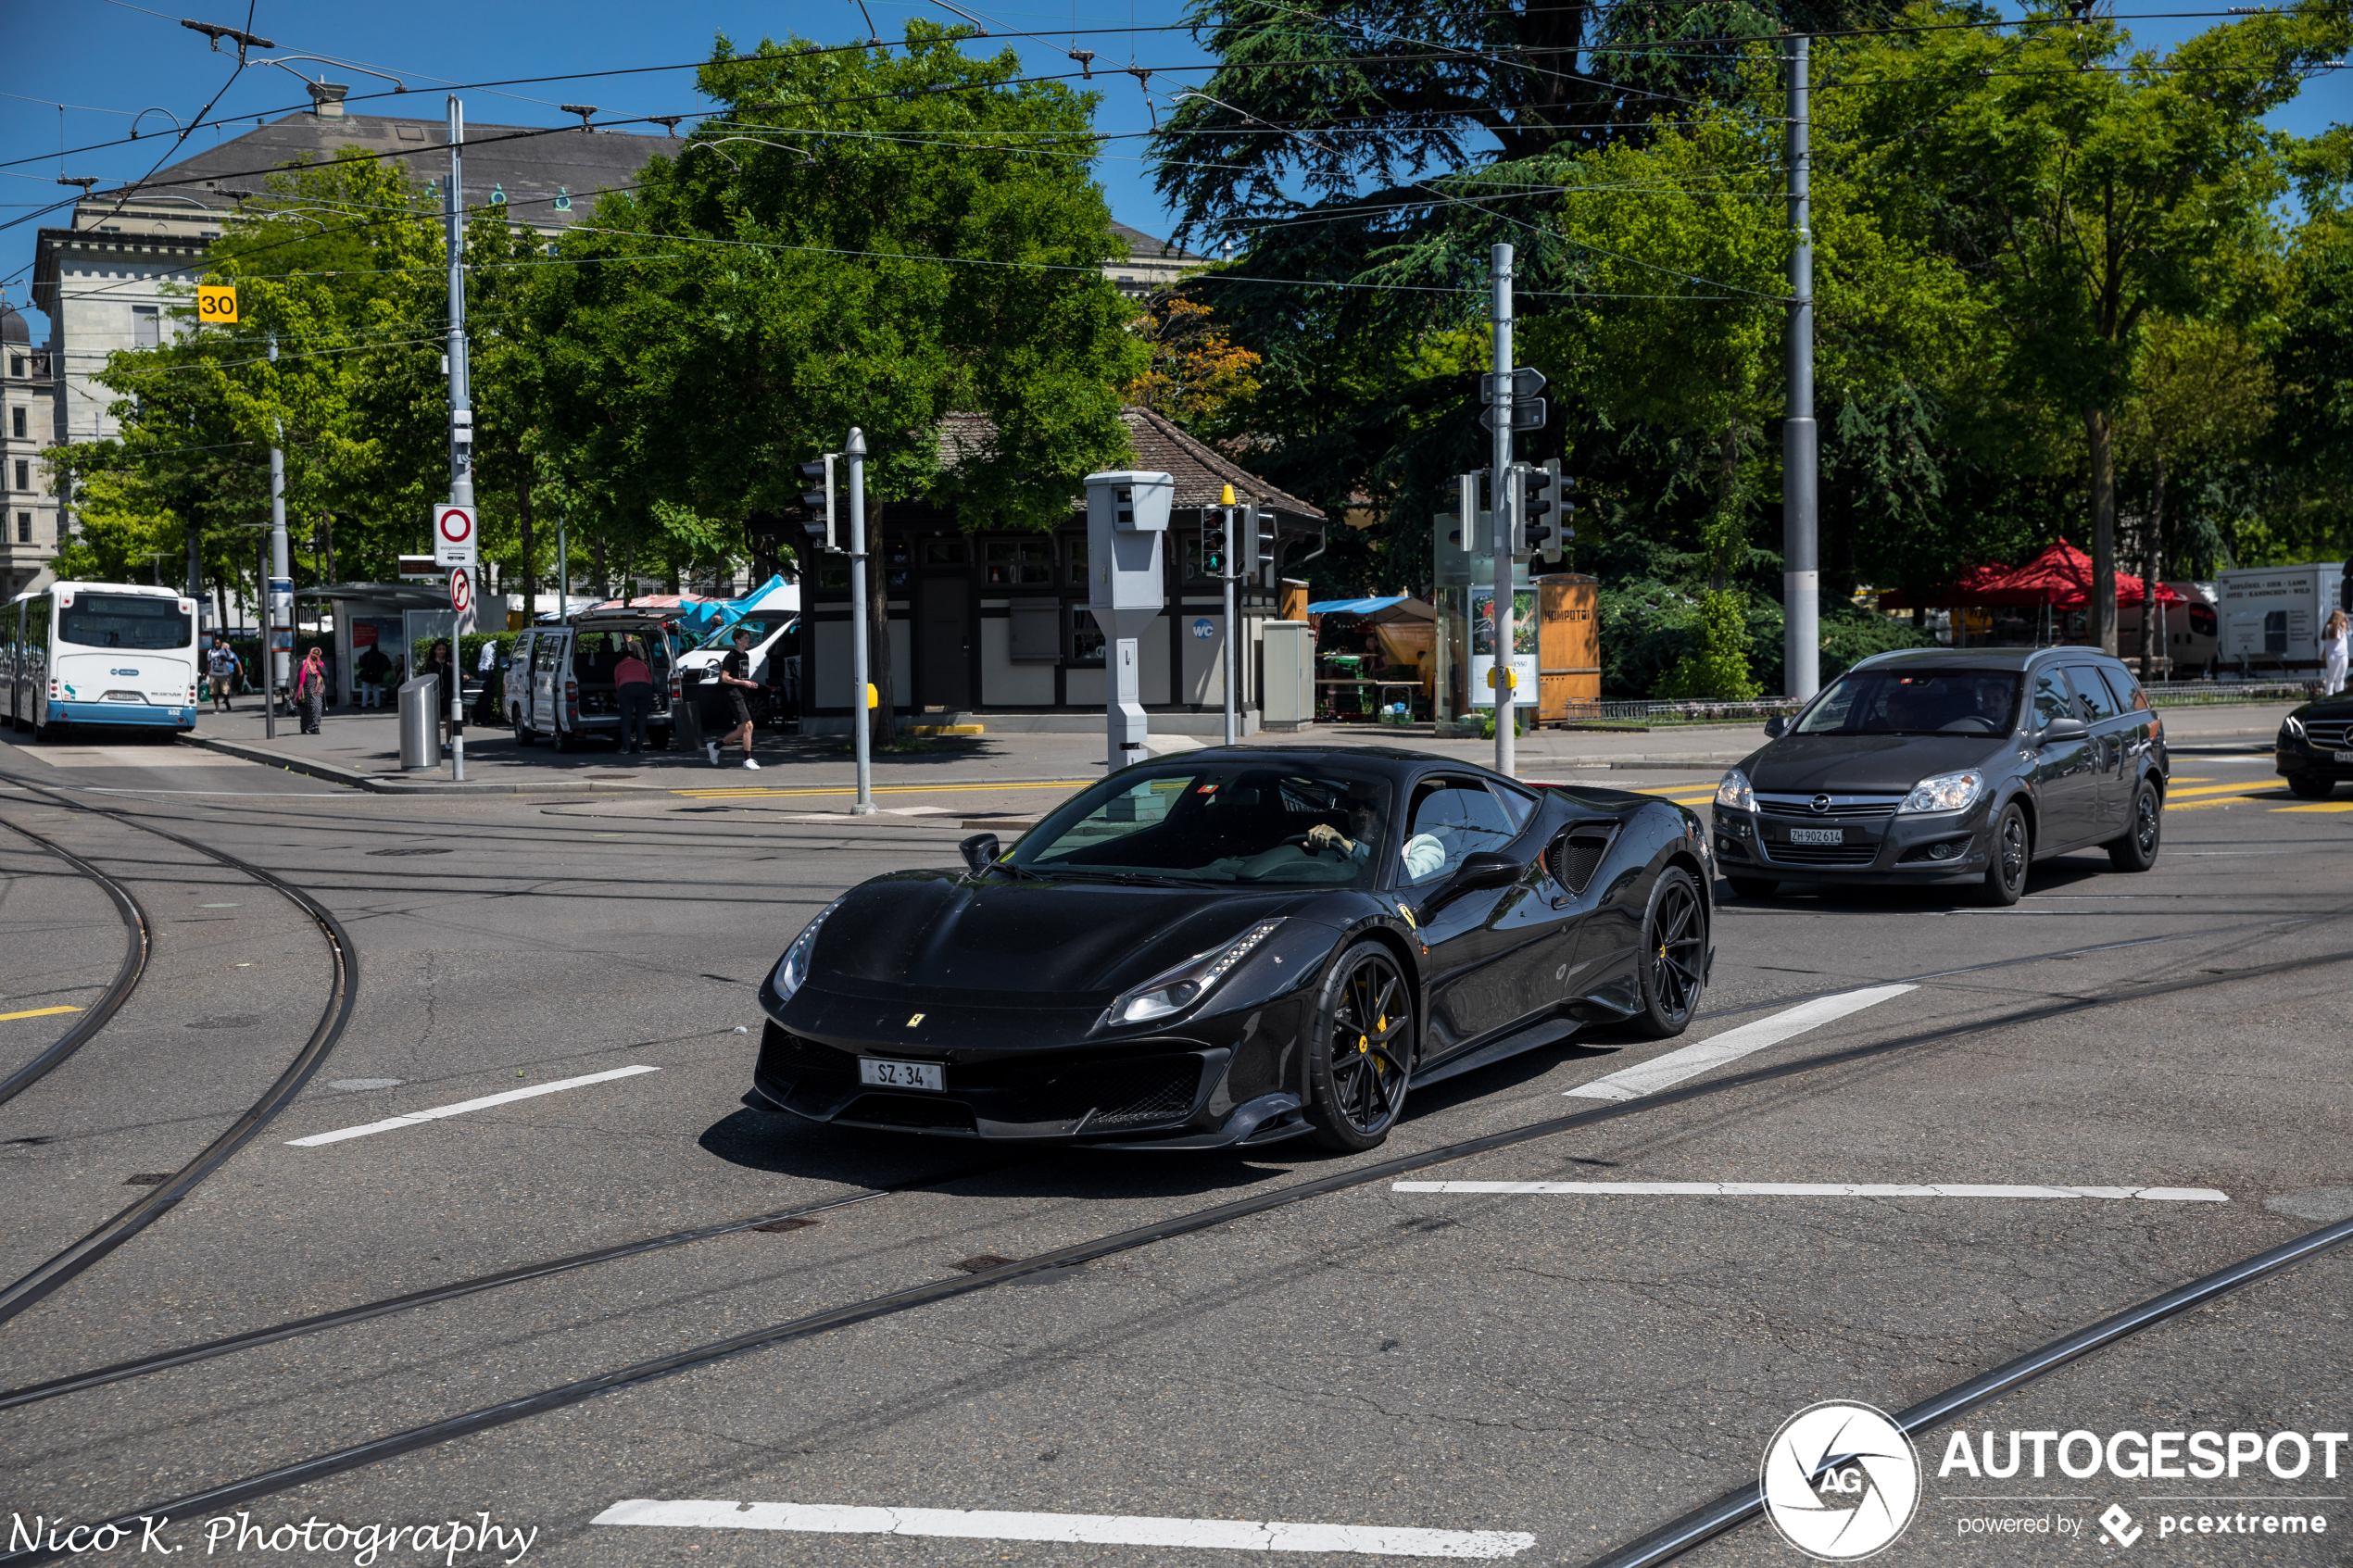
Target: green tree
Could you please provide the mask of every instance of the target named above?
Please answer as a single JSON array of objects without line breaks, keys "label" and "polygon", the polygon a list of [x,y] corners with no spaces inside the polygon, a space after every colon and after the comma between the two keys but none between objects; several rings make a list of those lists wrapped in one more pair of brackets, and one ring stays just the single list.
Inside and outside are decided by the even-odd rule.
[{"label": "green tree", "polygon": [[[1133,313],[1099,269],[1117,249],[1101,192],[1090,177],[1092,98],[1055,83],[1024,82],[1015,55],[974,58],[958,48],[963,33],[913,22],[903,54],[820,53],[768,41],[744,57],[723,37],[699,87],[724,107],[675,160],[655,159],[634,192],[603,197],[592,222],[573,231],[540,306],[550,431],[641,518],[700,549],[709,532],[792,508],[801,487],[795,465],[838,446],[853,424],[866,433],[868,504],[925,495],[956,508],[966,526],[1046,527],[1064,517],[1081,474],[1125,458],[1119,390],[1146,369],[1148,350],[1125,329]],[[881,572],[871,572],[880,742],[889,743],[891,705]],[[979,417],[943,438],[951,414]]]},{"label": "green tree", "polygon": [[[2230,316],[2247,257],[2273,245],[2271,205],[2284,193],[2287,139],[2263,118],[2296,94],[2306,70],[2346,47],[2344,8],[2313,5],[2208,29],[2162,56],[2132,48],[2129,33],[2109,19],[2062,19],[2007,37],[1986,29],[1950,27],[1905,33],[1852,52],[1842,90],[1856,94],[1855,128],[1873,144],[1859,171],[1909,207],[1936,244],[1972,276],[2007,343],[1998,394],[2070,412],[2082,431],[2095,569],[2095,603],[2101,646],[2115,651],[2116,421],[2140,383],[2147,326],[2158,312],[2195,320]],[[1913,13],[1922,24],[1965,19],[1940,6]]]}]

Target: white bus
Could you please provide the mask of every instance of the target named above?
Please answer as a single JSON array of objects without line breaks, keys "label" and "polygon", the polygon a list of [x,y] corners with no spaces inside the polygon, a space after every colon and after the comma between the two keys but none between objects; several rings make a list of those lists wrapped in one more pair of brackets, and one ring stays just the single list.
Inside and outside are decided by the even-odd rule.
[{"label": "white bus", "polygon": [[152,586],[58,581],[10,601],[0,613],[0,713],[16,730],[48,739],[59,725],[194,730],[196,717],[198,658],[195,603],[174,590]]}]

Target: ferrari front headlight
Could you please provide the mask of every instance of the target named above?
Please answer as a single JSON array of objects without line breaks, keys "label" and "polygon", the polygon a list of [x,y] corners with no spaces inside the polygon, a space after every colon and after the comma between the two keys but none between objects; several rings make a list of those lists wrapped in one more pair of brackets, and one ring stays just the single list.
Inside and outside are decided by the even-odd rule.
[{"label": "ferrari front headlight", "polygon": [[818,935],[825,920],[845,898],[845,895],[831,902],[812,919],[788,947],[774,972],[774,987],[780,1000],[789,999],[807,980]]},{"label": "ferrari front headlight", "polygon": [[1109,1016],[1113,1022],[1126,1023],[1147,1022],[1185,1010],[1211,990],[1283,922],[1280,918],[1262,922],[1230,944],[1198,954],[1122,995],[1112,1004]]}]

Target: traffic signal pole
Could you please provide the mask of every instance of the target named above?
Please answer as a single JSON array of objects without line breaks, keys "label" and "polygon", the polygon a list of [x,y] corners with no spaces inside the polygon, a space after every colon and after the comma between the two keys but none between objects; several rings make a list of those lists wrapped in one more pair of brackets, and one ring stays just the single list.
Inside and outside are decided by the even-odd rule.
[{"label": "traffic signal pole", "polygon": [[1506,776],[1513,776],[1516,767],[1513,640],[1513,598],[1514,554],[1519,546],[1517,521],[1510,502],[1514,436],[1512,414],[1515,387],[1512,328],[1514,248],[1508,242],[1493,245],[1491,255],[1493,295],[1493,436],[1491,467],[1494,660],[1490,669],[1495,684],[1496,745],[1494,768]]},{"label": "traffic signal pole", "polygon": [[863,469],[868,448],[861,428],[851,427],[844,448],[848,459],[851,541],[850,568],[851,632],[853,690],[851,694],[856,784],[857,792],[851,813],[861,815],[875,814],[877,809],[872,798],[870,714],[868,693],[870,681],[867,617],[867,587],[868,561]]},{"label": "traffic signal pole", "polygon": [[[265,689],[265,738],[275,739],[275,720],[280,694],[289,684],[288,654],[279,650],[278,630],[284,624],[290,645],[293,624],[290,567],[284,508],[284,470],[282,420],[278,439],[270,449],[271,529],[269,538],[269,573],[264,595],[264,638],[261,661]],[[279,356],[274,329],[267,334],[268,359],[274,365]]]},{"label": "traffic signal pole", "polygon": [[1802,35],[1793,37],[1788,90],[1788,215],[1794,239],[1790,264],[1791,300],[1787,333],[1787,415],[1784,433],[1784,695],[1793,701],[1811,698],[1818,689],[1818,431],[1814,408],[1812,245],[1810,232],[1808,93],[1809,40]]},{"label": "traffic signal pole", "polygon": [[1219,572],[1223,593],[1224,658],[1224,744],[1230,746],[1238,743],[1238,693],[1240,677],[1239,629],[1237,621],[1237,582],[1234,548],[1236,542],[1236,509],[1231,503],[1232,486],[1227,485],[1224,492],[1227,504],[1224,507],[1225,529]]},{"label": "traffic signal pole", "polygon": [[[453,94],[447,99],[447,133],[449,155],[449,172],[445,202],[448,312],[447,343],[449,417],[449,505],[473,509],[472,427],[467,348],[461,149],[463,128],[461,101]],[[464,743],[462,732],[462,633],[466,614],[459,612],[454,617],[448,696],[453,782],[464,781]]]}]

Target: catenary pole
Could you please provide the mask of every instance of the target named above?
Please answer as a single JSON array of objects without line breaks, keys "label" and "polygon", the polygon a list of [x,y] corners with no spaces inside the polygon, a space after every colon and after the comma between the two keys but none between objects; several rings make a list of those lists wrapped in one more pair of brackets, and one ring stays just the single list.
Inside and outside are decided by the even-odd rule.
[{"label": "catenary pole", "polygon": [[851,427],[844,448],[849,463],[849,499],[851,531],[851,603],[852,684],[851,702],[857,796],[851,812],[861,815],[875,814],[877,809],[872,798],[870,713],[867,695],[870,683],[868,638],[867,589],[868,561],[863,470],[867,449],[862,428]]},{"label": "catenary pole", "polygon": [[1788,216],[1793,238],[1789,274],[1791,293],[1787,336],[1787,415],[1784,431],[1784,693],[1793,702],[1811,698],[1818,689],[1818,431],[1814,405],[1813,292],[1809,179],[1810,160],[1808,115],[1809,39],[1802,34],[1792,38],[1788,84]]},{"label": "catenary pole", "polygon": [[[265,692],[265,737],[274,738],[278,695],[289,682],[288,654],[279,649],[279,628],[285,626],[289,646],[292,639],[291,582],[284,508],[284,470],[282,420],[276,423],[278,438],[270,448],[271,527],[268,558],[270,569],[265,597],[263,659]],[[274,366],[279,355],[274,329],[267,334],[268,358]]]},{"label": "catenary pole", "polygon": [[1493,434],[1491,464],[1494,660],[1491,667],[1495,686],[1496,744],[1494,767],[1506,777],[1515,774],[1513,662],[1513,594],[1515,522],[1508,498],[1514,449],[1513,414],[1514,394],[1512,322],[1514,248],[1509,243],[1498,243],[1491,248],[1494,395],[1491,409]]},{"label": "catenary pole", "polygon": [[[447,134],[449,155],[449,175],[444,200],[448,300],[447,354],[450,433],[449,451],[449,504],[472,510],[474,502],[472,470],[473,446],[466,319],[461,144],[463,137],[462,105],[454,94],[447,98]],[[459,611],[454,623],[448,695],[453,783],[464,780],[464,742],[462,731],[462,660],[459,653],[465,615]]]}]

